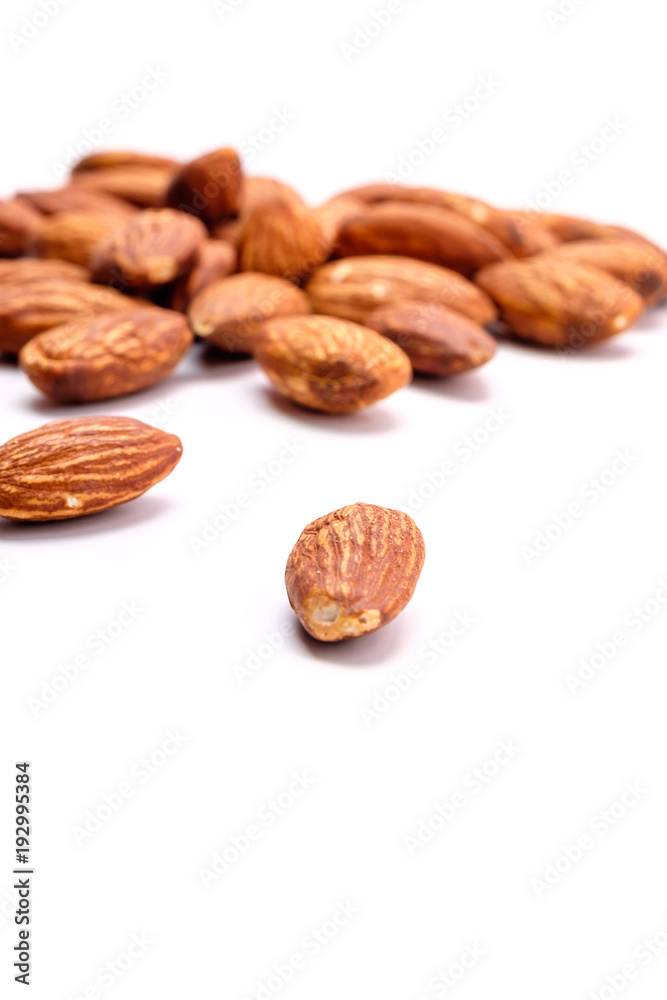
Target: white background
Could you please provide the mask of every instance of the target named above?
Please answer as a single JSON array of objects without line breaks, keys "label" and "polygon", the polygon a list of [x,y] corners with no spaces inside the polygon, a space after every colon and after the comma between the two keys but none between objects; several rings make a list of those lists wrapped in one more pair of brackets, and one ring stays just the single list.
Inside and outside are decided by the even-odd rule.
[{"label": "white background", "polygon": [[[462,1000],[665,996],[667,947],[649,962],[634,950],[648,937],[667,945],[664,639],[667,617],[663,607],[636,632],[625,616],[664,588],[666,312],[658,310],[624,336],[572,359],[509,343],[485,369],[449,382],[420,382],[356,417],[310,415],[276,400],[252,362],[207,361],[196,349],[172,380],[138,396],[85,409],[138,417],[182,436],[185,457],[173,475],[138,502],[97,517],[50,525],[0,525],[3,747],[0,888],[0,962],[3,994],[23,995],[11,981],[11,806],[14,760],[29,758],[34,776],[34,987],[37,1000],[86,996],[248,999],[297,951],[307,962],[282,990],[259,997],[408,1000],[454,994]],[[446,123],[447,140],[409,178],[510,205],[525,205],[567,168],[574,178],[551,207],[637,228],[667,243],[664,203],[664,11],[654,0],[586,0],[556,24],[547,2],[407,3],[365,48],[341,49],[364,40],[356,30],[386,4],[238,1],[230,5],[71,1],[18,50],[11,39],[39,9],[36,2],[5,0],[1,17],[3,133],[0,192],[58,185],[57,162],[105,117],[114,123],[105,145],[192,156],[221,144],[244,146],[281,111],[294,119],[245,165],[249,171],[285,178],[313,202],[391,171],[489,76],[496,89],[460,127]],[[408,497],[449,457],[458,471],[414,514],[426,538],[427,562],[412,604],[387,630],[353,643],[324,647],[294,629],[281,578],[288,552],[306,522],[358,499],[408,509]],[[1,439],[82,410],[48,406],[11,364],[0,365]],[[206,891],[198,873],[252,822],[262,827],[262,838]],[[621,629],[630,639],[576,695],[565,677]],[[458,790],[468,803],[412,857],[404,841]],[[72,831],[128,779],[135,794],[80,847]],[[360,713],[413,662],[424,668],[409,692],[368,725]],[[243,490],[253,503],[197,556],[190,540]],[[257,819],[262,806],[289,788],[293,772],[306,772],[314,784],[271,828]],[[576,500],[582,516],[530,565],[521,550]],[[30,702],[82,651],[91,663],[44,711],[31,711]],[[350,899],[358,912],[316,956],[303,940]],[[584,833],[594,846],[541,895],[535,881]],[[420,652],[461,612],[476,621],[431,667]],[[466,775],[491,757],[502,739],[521,748],[476,795]],[[629,467],[595,503],[583,498],[587,482],[611,466],[618,448],[633,456]],[[280,456],[286,441],[304,450],[260,496],[248,479]],[[604,837],[597,815],[621,796],[626,782],[639,782],[641,797]],[[244,684],[233,670],[283,626],[289,637]],[[88,638],[115,621],[124,601],[142,612],[100,656]],[[449,994],[430,980],[450,969],[468,944],[485,953]],[[188,739],[143,785],[136,770],[177,729]],[[153,942],[120,978],[97,971],[124,955],[135,933]],[[117,103],[154,68],[167,77],[129,113]],[[608,117],[620,123],[618,138],[581,167]],[[638,973],[623,991],[605,981],[630,961]],[[459,442],[474,432],[486,443],[467,461]],[[500,407],[504,424],[492,434],[482,428]]]}]

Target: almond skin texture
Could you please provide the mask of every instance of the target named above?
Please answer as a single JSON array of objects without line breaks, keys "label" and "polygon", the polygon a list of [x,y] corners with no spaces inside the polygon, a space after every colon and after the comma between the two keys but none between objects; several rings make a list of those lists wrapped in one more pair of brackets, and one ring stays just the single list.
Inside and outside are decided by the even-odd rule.
[{"label": "almond skin texture", "polygon": [[171,373],[192,342],[192,334],[185,318],[176,312],[151,307],[71,322],[54,328],[35,337],[24,346],[19,355],[19,363],[34,385],[52,399],[59,401],[78,402],[106,399],[128,394],[151,386]]},{"label": "almond skin texture", "polygon": [[369,315],[380,306],[407,299],[440,304],[452,309],[483,325],[496,320],[497,312],[490,298],[477,286],[456,272],[425,262],[403,257],[378,255],[374,256],[348,258],[327,263],[315,272],[306,286],[306,291],[316,312],[364,323]]},{"label": "almond skin texture", "polygon": [[482,365],[491,360],[496,351],[496,341],[481,327],[460,314],[441,306],[428,303],[405,301],[384,306],[372,313],[367,322],[370,327],[399,345],[409,357],[414,371],[418,373],[441,376],[454,375]]},{"label": "almond skin texture", "polygon": [[72,184],[63,188],[51,190],[23,192],[17,196],[20,201],[31,206],[41,213],[50,215],[61,212],[86,212],[123,214],[129,219],[138,209],[122,199],[92,190],[88,190],[80,185]]},{"label": "almond skin texture", "polygon": [[210,226],[227,217],[237,215],[241,207],[243,186],[243,174],[238,154],[232,148],[221,148],[183,164],[173,177],[167,192],[165,203],[173,208],[196,215]]},{"label": "almond skin texture", "polygon": [[178,280],[172,290],[170,304],[172,309],[185,312],[189,304],[199,292],[218,279],[228,276],[236,269],[237,255],[235,248],[230,243],[217,239],[204,241],[200,246],[194,263],[190,272]]},{"label": "almond skin texture", "polygon": [[167,192],[173,176],[173,170],[163,168],[143,166],[118,166],[85,171],[73,175],[72,184],[85,190],[105,194],[123,199],[141,208],[157,208],[164,205]]},{"label": "almond skin texture", "polygon": [[644,302],[631,288],[600,269],[565,260],[556,259],[549,254],[524,260],[495,265],[478,273],[476,280],[497,302],[503,320],[512,332],[523,338],[544,344],[565,346],[575,349],[621,332],[629,327],[644,311]]},{"label": "almond skin texture", "polygon": [[307,315],[312,311],[307,295],[288,281],[268,275],[251,272],[244,272],[212,283],[194,298],[188,312],[193,331],[219,349],[233,354],[251,354],[257,332],[265,320],[283,316]]},{"label": "almond skin texture", "polygon": [[167,157],[131,151],[122,151],[107,150],[88,155],[75,164],[71,171],[73,175],[93,170],[121,167],[147,167],[174,170],[179,167],[179,162]]},{"label": "almond skin texture", "polygon": [[85,268],[65,261],[50,259],[19,258],[10,260],[0,260],[0,286],[10,284],[24,284],[48,281],[54,279],[69,279],[83,282],[87,280],[89,274]]},{"label": "almond skin texture", "polygon": [[549,255],[559,259],[597,267],[631,286],[644,300],[647,307],[655,305],[664,299],[667,292],[667,258],[648,243],[637,240],[594,239],[567,242],[550,251]]},{"label": "almond skin texture", "polygon": [[102,283],[116,284],[127,290],[149,290],[172,282],[190,269],[207,234],[200,220],[172,209],[140,211],[121,228],[116,230],[98,247],[91,264],[94,281]]},{"label": "almond skin texture", "polygon": [[52,278],[44,281],[29,281],[20,284],[0,285],[0,350],[14,355],[33,337],[53,327],[77,318],[91,317],[103,313],[125,311],[136,308],[137,302],[113,289],[96,286],[80,281]]},{"label": "almond skin texture", "polygon": [[307,524],[288,557],[285,577],[286,589],[291,606],[305,630],[316,639],[329,642],[353,638],[374,631],[392,621],[403,609],[412,597],[424,563],[425,550],[423,537],[415,522],[405,513],[366,503],[356,503],[332,512]]},{"label": "almond skin texture", "polygon": [[314,210],[291,199],[282,197],[263,201],[254,207],[246,217],[239,238],[239,255],[240,270],[260,272],[280,277],[299,283],[329,257],[330,246],[326,240],[324,230]]},{"label": "almond skin texture", "polygon": [[343,223],[338,236],[337,254],[341,257],[375,254],[395,254],[405,257],[412,257],[446,267],[468,276],[483,266],[509,258],[511,254],[495,237],[469,218],[447,209],[424,205],[403,203],[396,201],[368,207],[361,213]]},{"label": "almond skin texture", "polygon": [[6,201],[0,201],[0,257],[18,257],[24,253],[34,232],[38,229],[42,221],[41,215],[32,207],[16,198]]},{"label": "almond skin texture", "polygon": [[53,258],[88,266],[98,246],[117,229],[125,225],[126,215],[119,213],[64,212],[45,217],[29,242],[28,252],[36,257]]},{"label": "almond skin texture", "polygon": [[129,501],[141,495],[169,474],[181,458],[182,446],[179,438],[131,418],[112,416],[78,418],[53,422],[13,438],[0,448],[0,516],[17,520],[45,521],[76,517],[101,511]]},{"label": "almond skin texture", "polygon": [[332,317],[318,316],[295,316],[270,320],[261,327],[254,340],[255,357],[279,392],[304,407],[330,413],[345,413],[354,411],[384,398],[411,381],[412,369],[408,357],[397,345],[368,328]]},{"label": "almond skin texture", "polygon": [[587,239],[636,239],[644,241],[644,237],[634,231],[621,226],[597,223],[591,220],[572,216],[548,213],[535,213],[537,219],[554,233],[564,242]]}]

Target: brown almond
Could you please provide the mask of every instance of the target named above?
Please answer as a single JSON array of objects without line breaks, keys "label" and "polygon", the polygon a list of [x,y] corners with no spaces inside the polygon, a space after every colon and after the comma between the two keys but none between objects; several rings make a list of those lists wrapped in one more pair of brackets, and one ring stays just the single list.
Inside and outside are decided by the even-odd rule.
[{"label": "brown almond", "polygon": [[245,272],[216,281],[208,286],[193,299],[188,310],[188,315],[194,332],[219,349],[231,353],[252,353],[254,340],[258,330],[267,319],[283,316],[306,315],[312,311],[307,295],[288,281],[273,276],[251,272]]},{"label": "brown almond", "polygon": [[535,213],[540,223],[548,228],[563,242],[587,239],[632,239],[645,240],[642,236],[633,230],[617,225],[603,224],[584,218],[554,213],[541,213]]},{"label": "brown almond", "polygon": [[298,283],[304,279],[328,257],[330,249],[315,211],[291,199],[275,198],[261,202],[252,209],[243,222],[239,243],[239,256],[240,270],[259,272],[276,276]]},{"label": "brown almond", "polygon": [[39,283],[47,282],[53,279],[68,279],[82,282],[88,280],[88,271],[81,266],[68,262],[54,259],[22,258],[0,260],[0,285]]},{"label": "brown almond", "polygon": [[374,631],[392,621],[404,608],[413,596],[425,559],[424,539],[413,519],[405,513],[371,504],[359,502],[336,510],[309,523],[299,537],[288,558],[285,575],[286,590],[292,608],[305,630],[316,639],[329,642],[354,638]]},{"label": "brown almond", "polygon": [[492,322],[498,314],[488,295],[477,286],[458,273],[430,263],[402,257],[377,255],[351,258],[326,263],[315,272],[305,288],[315,312],[339,317],[363,323],[376,308],[389,303],[406,299],[437,303],[452,309],[483,325]]},{"label": "brown almond", "polygon": [[136,212],[137,208],[120,198],[111,196],[97,191],[87,189],[81,185],[71,184],[63,188],[51,190],[21,192],[16,196],[20,201],[29,205],[45,215],[50,215],[62,212],[90,212],[104,214],[125,214],[128,218]]},{"label": "brown almond", "polygon": [[258,204],[276,199],[284,199],[303,205],[303,200],[297,191],[292,187],[284,182],[270,177],[258,176],[244,177],[240,210],[241,217],[246,217]]},{"label": "brown almond", "polygon": [[292,316],[269,320],[263,324],[253,340],[254,355],[278,391],[302,406],[330,413],[345,413],[354,411],[384,398],[411,381],[412,371],[408,356],[396,345],[369,328],[328,316]]},{"label": "brown almond", "polygon": [[360,214],[347,220],[342,226],[338,235],[337,255],[343,257],[373,254],[394,254],[405,257],[411,257],[447,267],[465,275],[470,275],[483,266],[506,259],[511,256],[508,250],[492,235],[475,222],[451,210],[428,205],[408,204],[401,202],[386,202],[365,208]]},{"label": "brown almond", "polygon": [[131,290],[148,290],[174,281],[190,269],[207,234],[205,228],[199,219],[173,209],[144,210],[133,216],[123,227],[116,229],[98,248],[91,263],[94,280],[101,283],[112,283]]},{"label": "brown almond", "polygon": [[46,330],[77,318],[89,317],[103,313],[123,311],[136,308],[136,301],[112,289],[64,278],[51,278],[44,280],[0,285],[0,351],[15,354],[33,337]]},{"label": "brown almond", "polygon": [[174,172],[171,168],[140,166],[117,166],[84,171],[73,175],[72,184],[86,190],[121,198],[141,208],[158,208],[163,206]]},{"label": "brown almond", "polygon": [[227,217],[237,215],[241,207],[243,184],[243,174],[238,154],[232,148],[220,148],[197,158],[181,166],[173,177],[167,191],[165,203],[173,208],[196,215],[204,221],[207,225],[211,225]]},{"label": "brown almond", "polygon": [[368,317],[367,325],[400,346],[408,356],[415,372],[441,376],[450,376],[481,366],[493,358],[496,351],[496,341],[478,324],[474,323],[462,315],[437,304],[414,301],[399,301],[379,308]]},{"label": "brown almond", "polygon": [[14,258],[22,255],[26,250],[32,236],[42,222],[42,217],[34,208],[18,199],[14,198],[6,201],[0,201],[0,257]]},{"label": "brown almond", "polygon": [[330,248],[332,253],[337,249],[341,229],[348,221],[358,216],[363,209],[365,203],[351,196],[340,195],[332,198],[322,204],[315,209],[316,214],[324,233],[325,239]]},{"label": "brown almond", "polygon": [[73,175],[93,170],[123,167],[145,167],[172,170],[176,170],[179,166],[179,162],[170,158],[154,154],[148,154],[140,152],[119,150],[104,150],[84,157],[73,166],[71,171]]},{"label": "brown almond", "polygon": [[664,299],[667,293],[667,257],[649,243],[642,240],[613,239],[590,239],[562,243],[548,253],[551,257],[597,267],[629,285],[642,297],[648,307],[655,305]]},{"label": "brown almond", "polygon": [[494,265],[479,272],[475,279],[491,296],[498,305],[502,319],[512,332],[523,338],[545,344],[566,346],[575,349],[621,332],[629,327],[643,312],[644,304],[640,296],[627,285],[598,268],[544,254],[524,260]]},{"label": "brown almond", "polygon": [[114,398],[146,388],[158,382],[171,373],[192,342],[192,334],[185,318],[177,312],[152,307],[78,320],[53,328],[31,339],[19,353],[19,364],[36,387],[51,398],[59,401],[78,402]]},{"label": "brown almond", "polygon": [[95,252],[104,239],[117,229],[125,224],[127,218],[126,214],[80,212],[63,212],[44,217],[28,244],[28,252],[36,257],[53,258],[79,264],[88,267]]},{"label": "brown almond", "polygon": [[99,416],[56,421],[15,437],[0,447],[0,516],[18,520],[45,521],[76,517],[105,510],[136,498],[166,477],[178,463],[183,452],[179,438],[131,418],[116,416]]},{"label": "brown almond", "polygon": [[217,239],[207,239],[199,247],[195,261],[190,272],[179,279],[172,290],[170,300],[170,307],[178,311],[185,312],[189,304],[197,294],[215,281],[232,273],[236,269],[237,255],[236,250],[230,243]]}]

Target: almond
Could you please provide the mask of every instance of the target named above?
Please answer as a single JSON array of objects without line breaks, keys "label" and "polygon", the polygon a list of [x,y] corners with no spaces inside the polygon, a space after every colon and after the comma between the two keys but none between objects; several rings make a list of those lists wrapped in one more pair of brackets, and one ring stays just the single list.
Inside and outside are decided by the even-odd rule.
[{"label": "almond", "polygon": [[412,518],[405,513],[375,505],[360,502],[336,510],[313,521],[305,527],[288,558],[285,575],[286,590],[292,608],[305,630],[316,639],[329,642],[353,638],[376,630],[392,621],[403,609],[412,597],[424,564],[425,550],[423,536]]},{"label": "almond", "polygon": [[631,288],[600,269],[545,254],[525,260],[494,265],[479,272],[475,280],[489,293],[499,306],[502,319],[512,332],[523,338],[550,345],[563,345],[575,349],[618,333],[628,328],[644,311],[644,302]]},{"label": "almond", "polygon": [[228,275],[235,270],[237,259],[236,249],[229,243],[218,239],[204,241],[199,247],[195,261],[190,272],[177,281],[172,291],[170,301],[171,308],[184,312],[189,304],[199,292],[215,281]]},{"label": "almond", "polygon": [[82,157],[72,168],[71,173],[78,174],[88,171],[108,168],[127,167],[146,167],[173,170],[179,167],[179,162],[170,158],[154,154],[149,154],[132,151],[123,151],[105,150]]},{"label": "almond", "polygon": [[0,351],[17,354],[22,346],[39,333],[73,319],[93,316],[108,312],[116,312],[136,308],[137,303],[130,298],[112,289],[64,278],[50,278],[45,280],[0,285]]},{"label": "almond", "polygon": [[483,325],[493,321],[497,315],[495,308],[486,293],[458,273],[433,264],[402,256],[374,256],[349,258],[325,264],[314,273],[306,287],[314,311],[363,323],[375,308],[395,301],[409,299],[440,304],[452,309]]},{"label": "almond", "polygon": [[211,225],[226,217],[238,214],[241,206],[243,179],[241,164],[235,149],[221,148],[183,164],[173,177],[166,195],[166,205],[191,213],[202,219],[207,225]]},{"label": "almond", "polygon": [[366,406],[386,397],[411,381],[412,371],[408,356],[393,343],[370,329],[351,322],[324,316],[293,316],[267,320],[253,339],[254,355],[278,391],[302,406],[330,413],[347,413]]},{"label": "almond", "polygon": [[634,231],[621,226],[604,224],[599,223],[583,218],[552,213],[535,213],[540,223],[550,229],[563,242],[587,239],[622,239],[629,238],[644,241],[644,237]]},{"label": "almond", "polygon": [[302,281],[329,256],[330,249],[315,211],[291,199],[281,197],[260,202],[249,213],[243,223],[239,241],[239,261],[241,271],[254,271],[281,277],[296,282]]},{"label": "almond", "polygon": [[150,307],[74,321],[48,330],[31,339],[19,353],[19,363],[34,385],[51,398],[60,401],[80,402],[112,398],[141,390],[156,383],[170,374],[192,342],[192,334],[184,317],[176,312]]},{"label": "almond", "polygon": [[34,208],[16,198],[6,201],[0,201],[0,256],[9,258],[21,256],[25,251],[33,234],[41,224],[43,218]]},{"label": "almond", "polygon": [[284,199],[303,205],[303,200],[297,191],[289,185],[274,178],[260,176],[244,177],[240,210],[241,217],[246,217],[258,204],[275,199]]},{"label": "almond", "polygon": [[9,260],[0,260],[0,285],[25,284],[37,282],[41,283],[54,279],[69,279],[83,282],[87,280],[88,274],[86,269],[78,265],[64,261],[52,259],[17,258]]},{"label": "almond", "polygon": [[276,317],[311,313],[310,303],[305,293],[284,279],[252,272],[243,272],[214,282],[196,296],[187,310],[194,332],[219,349],[232,353],[252,353],[255,336],[264,321]]},{"label": "almond", "polygon": [[140,211],[122,227],[116,230],[99,246],[91,264],[94,280],[103,283],[115,282],[130,290],[148,290],[173,281],[188,271],[194,262],[198,251],[206,236],[206,230],[201,221],[192,216],[170,209]]},{"label": "almond", "polygon": [[142,166],[120,166],[89,170],[74,174],[72,178],[72,184],[86,190],[109,195],[123,199],[141,208],[157,208],[164,205],[168,189],[173,177],[174,171],[170,168]]},{"label": "almond", "polygon": [[127,216],[122,214],[80,212],[63,212],[44,217],[28,244],[28,252],[37,257],[54,258],[79,264],[87,268],[99,244],[114,231],[125,224]]},{"label": "almond", "polygon": [[111,196],[97,191],[87,189],[80,185],[72,184],[63,188],[51,190],[21,192],[17,196],[20,201],[31,206],[41,213],[49,215],[61,212],[85,212],[123,214],[128,218],[136,212],[137,208],[120,198]]},{"label": "almond", "polygon": [[105,510],[138,497],[167,476],[181,459],[182,447],[179,438],[131,418],[115,416],[79,418],[53,422],[13,438],[0,448],[0,516],[20,520],[45,521],[76,517]]},{"label": "almond", "polygon": [[647,242],[638,240],[618,239],[589,239],[563,243],[549,252],[550,256],[587,265],[595,266],[630,285],[644,300],[647,306],[655,305],[664,299],[667,292],[667,257]]},{"label": "almond", "polygon": [[408,356],[415,372],[441,376],[450,376],[482,365],[490,360],[496,352],[496,341],[481,327],[460,314],[439,305],[416,301],[399,301],[379,308],[370,315],[367,321],[368,326],[397,343]]},{"label": "almond", "polygon": [[339,195],[329,200],[316,208],[315,212],[323,230],[326,242],[331,248],[331,253],[337,249],[341,229],[347,221],[357,217],[363,209],[364,203],[358,199],[345,195]]},{"label": "almond", "polygon": [[365,208],[360,214],[347,220],[341,227],[338,237],[337,255],[341,257],[375,254],[394,254],[426,261],[469,275],[485,265],[506,259],[511,256],[508,250],[492,235],[475,222],[451,210],[427,205],[409,204],[397,201],[383,203]]}]

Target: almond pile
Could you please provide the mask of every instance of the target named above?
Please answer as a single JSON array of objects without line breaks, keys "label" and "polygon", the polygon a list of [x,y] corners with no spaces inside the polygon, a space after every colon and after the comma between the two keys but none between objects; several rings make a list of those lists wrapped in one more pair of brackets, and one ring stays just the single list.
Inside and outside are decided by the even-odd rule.
[{"label": "almond pile", "polygon": [[[184,164],[159,155],[119,151],[96,152],[75,164],[68,184],[54,191],[22,191],[0,203],[0,351],[15,357],[29,382],[53,401],[82,403],[115,398],[142,390],[169,376],[196,338],[222,353],[252,355],[277,391],[297,405],[330,414],[345,414],[375,403],[410,383],[413,374],[447,379],[492,361],[500,333],[570,352],[627,330],[645,311],[667,298],[667,255],[656,244],[627,228],[560,215],[499,209],[479,199],[443,190],[377,183],[342,192],[320,206],[308,206],[292,187],[273,178],[245,177],[237,151],[223,147]],[[182,451],[179,439],[124,417],[84,417],[45,425],[0,446],[0,516],[23,520],[48,520],[96,512],[138,496],[172,471]],[[407,515],[359,503],[321,518],[306,528],[290,557],[286,582],[291,603],[309,633],[324,640],[344,638],[370,631],[394,617],[410,597],[423,562],[423,539]]]}]

